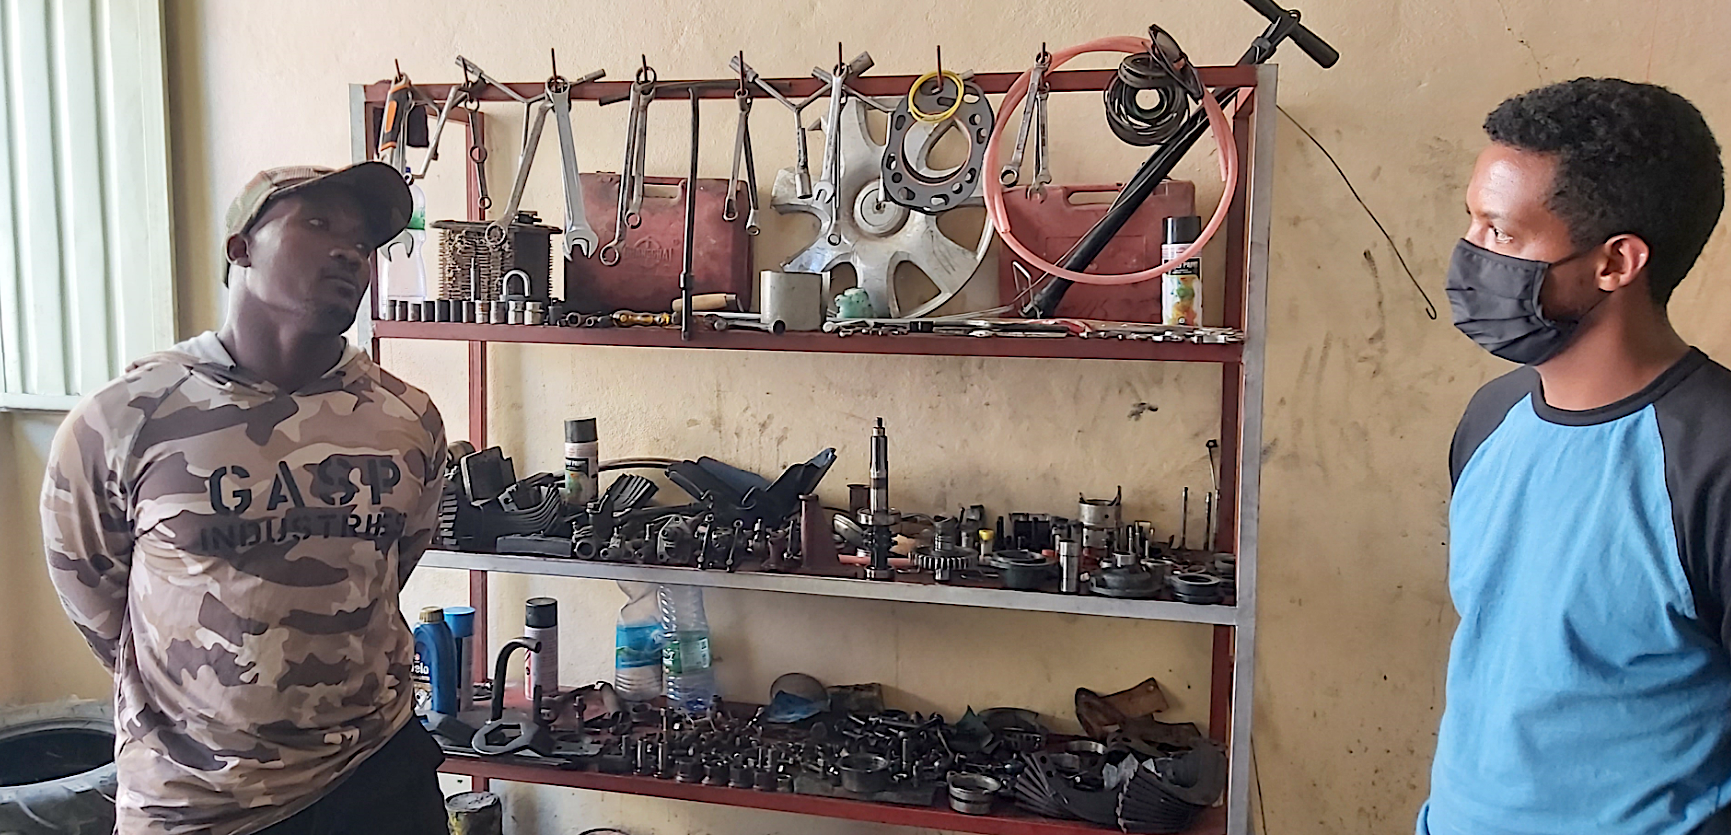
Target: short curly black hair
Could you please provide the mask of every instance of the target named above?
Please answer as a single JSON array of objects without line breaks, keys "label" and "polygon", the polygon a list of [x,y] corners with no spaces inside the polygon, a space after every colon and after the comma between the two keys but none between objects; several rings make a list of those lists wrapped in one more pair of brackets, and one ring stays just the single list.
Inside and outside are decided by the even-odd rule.
[{"label": "short curly black hair", "polygon": [[1700,111],[1686,99],[1658,85],[1606,78],[1583,78],[1543,87],[1503,101],[1488,117],[1483,127],[1492,141],[1515,148],[1556,155],[1558,165],[1549,207],[1570,227],[1576,246],[1584,248],[1623,233],[1643,238],[1651,250],[1647,276],[1654,299],[1663,306],[1692,267],[1716,225],[1724,204],[1724,176],[1719,146]]}]

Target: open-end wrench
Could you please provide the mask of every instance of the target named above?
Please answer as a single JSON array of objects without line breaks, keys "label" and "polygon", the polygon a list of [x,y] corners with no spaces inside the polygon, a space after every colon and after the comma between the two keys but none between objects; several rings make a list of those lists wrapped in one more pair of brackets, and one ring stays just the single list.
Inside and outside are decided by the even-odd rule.
[{"label": "open-end wrench", "polygon": [[508,235],[508,228],[515,220],[547,116],[552,106],[543,96],[531,101],[534,113],[529,119],[529,125],[525,143],[519,159],[515,178],[508,202],[500,218],[489,224],[484,233],[485,242],[495,247],[503,245]]},{"label": "open-end wrench", "polygon": [[1029,135],[1034,124],[1035,102],[1044,85],[1044,74],[1049,66],[1050,56],[1043,48],[1032,70],[1030,88],[1036,92],[1035,98],[1029,100],[1023,111],[1020,127],[1013,153],[1009,161],[1002,166],[999,175],[1000,184],[1006,188],[1015,186],[1018,182]]},{"label": "open-end wrench", "polygon": [[565,220],[563,245],[565,258],[570,259],[574,249],[579,249],[584,258],[594,254],[599,242],[597,235],[586,219],[586,210],[575,152],[573,133],[570,120],[570,90],[572,86],[593,81],[604,76],[604,70],[596,70],[572,83],[556,74],[547,81],[546,92],[559,136],[565,204]]}]

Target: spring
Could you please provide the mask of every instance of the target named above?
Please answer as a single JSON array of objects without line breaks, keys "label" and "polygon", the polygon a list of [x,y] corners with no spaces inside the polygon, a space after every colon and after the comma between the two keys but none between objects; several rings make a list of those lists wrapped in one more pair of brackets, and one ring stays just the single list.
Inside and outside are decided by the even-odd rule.
[{"label": "spring", "polygon": [[[1103,93],[1107,124],[1119,139],[1133,146],[1149,146],[1165,142],[1177,134],[1191,109],[1190,102],[1180,81],[1158,64],[1152,54],[1145,52],[1128,55],[1120,64],[1113,80]],[[1152,107],[1144,107],[1137,98],[1142,91],[1155,91],[1159,101]]]}]

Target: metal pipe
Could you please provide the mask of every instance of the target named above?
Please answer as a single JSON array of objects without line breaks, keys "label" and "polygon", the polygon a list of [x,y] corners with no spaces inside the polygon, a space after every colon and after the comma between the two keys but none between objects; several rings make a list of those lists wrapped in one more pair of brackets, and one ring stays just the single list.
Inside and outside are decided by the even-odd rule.
[{"label": "metal pipe", "polygon": [[686,182],[683,257],[680,279],[681,306],[680,327],[682,341],[689,341],[692,331],[691,301],[693,290],[694,239],[696,214],[696,195],[698,183],[700,124],[699,96],[694,86],[689,91],[691,140],[688,178]]}]

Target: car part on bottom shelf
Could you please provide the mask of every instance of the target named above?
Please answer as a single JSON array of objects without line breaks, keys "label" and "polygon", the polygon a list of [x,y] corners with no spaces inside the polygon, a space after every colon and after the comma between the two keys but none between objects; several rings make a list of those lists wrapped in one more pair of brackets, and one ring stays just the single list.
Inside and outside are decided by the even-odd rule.
[{"label": "car part on bottom shelf", "polygon": [[1218,604],[1224,601],[1225,584],[1218,578],[1211,575],[1199,573],[1183,573],[1175,575],[1168,580],[1175,596],[1182,602],[1197,604]]},{"label": "car part on bottom shelf", "polygon": [[964,814],[975,815],[986,815],[991,813],[994,799],[1003,790],[1003,784],[997,779],[988,775],[969,773],[951,773],[947,779],[950,806],[953,810]]}]

